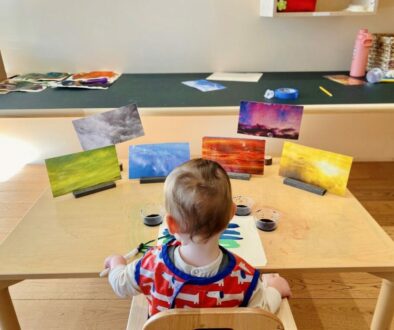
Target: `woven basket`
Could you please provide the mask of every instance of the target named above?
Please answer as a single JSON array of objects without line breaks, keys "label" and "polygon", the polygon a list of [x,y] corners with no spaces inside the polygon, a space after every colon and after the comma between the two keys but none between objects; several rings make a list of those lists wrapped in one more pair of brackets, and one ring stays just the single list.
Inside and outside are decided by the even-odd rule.
[{"label": "woven basket", "polygon": [[369,54],[367,68],[369,70],[373,68],[380,68],[385,71],[390,70],[394,70],[394,34],[373,34],[373,42]]}]

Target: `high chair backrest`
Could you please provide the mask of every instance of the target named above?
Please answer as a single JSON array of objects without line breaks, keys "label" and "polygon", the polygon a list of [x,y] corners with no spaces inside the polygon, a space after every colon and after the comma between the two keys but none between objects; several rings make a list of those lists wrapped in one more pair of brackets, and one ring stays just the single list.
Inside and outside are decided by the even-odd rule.
[{"label": "high chair backrest", "polygon": [[259,308],[199,308],[197,309],[174,309],[161,312],[153,316],[146,321],[143,328],[145,330],[198,330],[202,329],[233,330],[251,330],[255,329],[268,330],[284,330],[282,322],[273,314],[265,311]]},{"label": "high chair backrest", "polygon": [[161,312],[147,319],[148,311],[148,304],[146,298],[142,295],[133,297],[127,328],[127,330],[153,330],[157,329],[164,330],[196,330],[205,329],[227,330],[231,329],[235,330],[274,329],[297,330],[297,328],[287,299],[283,299],[277,315],[271,313],[258,308],[216,308],[174,309]]}]

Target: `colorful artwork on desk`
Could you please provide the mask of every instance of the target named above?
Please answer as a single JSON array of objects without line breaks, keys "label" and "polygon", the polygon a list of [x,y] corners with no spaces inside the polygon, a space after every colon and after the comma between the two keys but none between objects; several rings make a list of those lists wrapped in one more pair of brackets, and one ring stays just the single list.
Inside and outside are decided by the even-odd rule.
[{"label": "colorful artwork on desk", "polygon": [[249,139],[214,137],[204,137],[202,143],[202,158],[215,161],[221,164],[226,171],[231,172],[257,174],[264,174],[264,168],[265,140]]},{"label": "colorful artwork on desk", "polygon": [[159,144],[154,144],[132,145],[129,148],[129,178],[132,179],[147,177],[157,177],[166,176],[176,167],[191,159],[190,158],[190,148],[189,143],[163,143]]},{"label": "colorful artwork on desk", "polygon": [[[219,244],[242,258],[255,267],[266,266],[267,261],[263,245],[262,247],[260,236],[256,228],[254,216],[234,216],[231,220],[226,229],[222,233],[219,239]],[[165,238],[158,240],[158,244],[164,244],[173,239],[174,238],[169,232],[165,221],[160,225],[158,237],[165,237]]]},{"label": "colorful artwork on desk", "polygon": [[92,89],[108,89],[120,76],[120,74],[112,71],[94,71],[88,72],[76,73],[64,80],[57,83],[51,85],[51,87],[64,88],[69,88]]},{"label": "colorful artwork on desk", "polygon": [[326,78],[330,80],[338,83],[344,85],[356,85],[354,86],[360,85],[364,85],[365,83],[365,81],[351,77],[347,75],[328,75],[323,77]]},{"label": "colorful artwork on desk", "polygon": [[70,79],[74,80],[75,81],[88,81],[94,79],[103,79],[103,78],[107,79],[109,83],[113,83],[114,81],[120,77],[120,74],[116,72],[112,71],[92,71],[90,72],[86,72],[76,73],[72,75]]},{"label": "colorful artwork on desk", "polygon": [[273,104],[257,102],[241,101],[238,126],[238,133],[257,136],[291,139],[298,139],[303,112],[303,106],[280,104]]},{"label": "colorful artwork on desk", "polygon": [[51,84],[51,87],[56,88],[63,88],[82,89],[103,90],[107,90],[110,86],[106,79],[102,80],[97,80],[89,82],[79,81],[70,80],[66,79],[66,80],[61,81]]},{"label": "colorful artwork on desk", "polygon": [[40,92],[46,89],[47,87],[46,85],[42,84],[35,83],[28,81],[18,81],[13,79],[9,79],[0,83],[0,94],[6,94],[10,92],[24,92],[33,93]]},{"label": "colorful artwork on desk", "polygon": [[10,92],[16,91],[16,84],[9,83],[7,80],[3,82],[0,82],[0,95],[3,94],[8,94]]},{"label": "colorful artwork on desk", "polygon": [[349,156],[313,148],[285,141],[280,162],[280,167],[279,174],[285,177],[289,177],[327,189],[327,191],[340,195],[345,194],[353,158]]},{"label": "colorful artwork on desk", "polygon": [[45,160],[46,165],[53,196],[55,197],[63,195],[78,189],[87,188],[95,185],[120,179],[121,177],[115,146],[112,146],[66,155]]},{"label": "colorful artwork on desk", "polygon": [[30,73],[16,76],[14,79],[20,81],[43,82],[41,81],[60,81],[66,78],[71,75],[69,73],[61,72],[49,72],[47,73]]},{"label": "colorful artwork on desk", "polygon": [[130,140],[144,135],[144,132],[137,107],[134,103],[120,108],[73,121],[74,128],[79,138],[81,145],[84,150],[89,150],[115,144]]}]

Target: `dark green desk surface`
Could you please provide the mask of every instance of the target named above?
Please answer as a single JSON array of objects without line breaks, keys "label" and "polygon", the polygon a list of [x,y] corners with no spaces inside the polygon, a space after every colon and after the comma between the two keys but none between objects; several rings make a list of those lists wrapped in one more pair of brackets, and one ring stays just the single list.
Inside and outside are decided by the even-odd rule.
[{"label": "dark green desk surface", "polygon": [[[232,82],[220,82],[228,88],[222,90],[205,93],[181,84],[182,81],[202,79],[206,78],[210,73],[178,74],[123,74],[113,86],[106,90],[56,89],[48,89],[39,93],[10,93],[6,95],[0,95],[0,114],[2,109],[55,109],[78,108],[116,108],[135,101],[139,107],[150,107],[154,108],[163,107],[206,107],[237,106],[241,100],[265,101],[263,95],[266,89],[274,89],[282,87],[291,87],[296,88],[301,92],[298,100],[285,102],[281,100],[275,100],[270,102],[310,105],[361,104],[394,103],[394,84],[367,84],[363,86],[343,86],[322,77],[327,74],[335,74],[344,72],[294,72],[290,73],[265,73],[258,83]],[[328,97],[319,90],[320,84],[333,93],[334,97]]]}]

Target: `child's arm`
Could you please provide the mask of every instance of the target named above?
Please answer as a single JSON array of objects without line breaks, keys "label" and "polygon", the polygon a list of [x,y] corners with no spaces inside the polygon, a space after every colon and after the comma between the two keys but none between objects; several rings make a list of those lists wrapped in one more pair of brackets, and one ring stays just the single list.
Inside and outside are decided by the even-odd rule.
[{"label": "child's arm", "polygon": [[291,296],[291,291],[287,281],[283,278],[276,274],[265,274],[258,282],[257,286],[249,302],[248,307],[260,307],[273,313],[276,313],[280,307],[282,298]]},{"label": "child's arm", "polygon": [[105,268],[110,268],[108,279],[111,286],[116,295],[123,298],[127,296],[133,296],[137,295],[141,293],[139,286],[136,282],[134,276],[136,263],[139,261],[138,259],[127,265],[126,259],[119,255],[114,255],[106,258],[105,263]]}]

